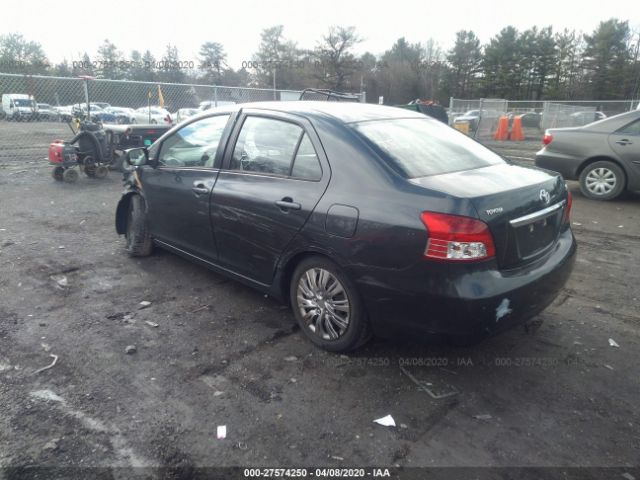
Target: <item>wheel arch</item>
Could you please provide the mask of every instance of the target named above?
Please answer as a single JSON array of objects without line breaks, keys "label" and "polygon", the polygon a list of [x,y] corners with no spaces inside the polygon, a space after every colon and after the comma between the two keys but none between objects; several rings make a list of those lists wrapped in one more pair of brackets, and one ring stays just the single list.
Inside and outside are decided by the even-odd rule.
[{"label": "wheel arch", "polygon": [[147,205],[146,200],[142,192],[136,189],[132,189],[125,191],[117,205],[115,222],[116,232],[120,235],[126,234],[129,208],[133,195],[139,195],[143,199],[146,211]]},{"label": "wheel arch", "polygon": [[336,263],[341,269],[344,265],[337,256],[328,251],[318,248],[308,248],[291,254],[283,260],[276,274],[276,278],[274,284],[274,294],[278,296],[280,300],[289,305],[289,290],[291,279],[296,268],[303,260],[312,257],[322,257],[330,261]]}]

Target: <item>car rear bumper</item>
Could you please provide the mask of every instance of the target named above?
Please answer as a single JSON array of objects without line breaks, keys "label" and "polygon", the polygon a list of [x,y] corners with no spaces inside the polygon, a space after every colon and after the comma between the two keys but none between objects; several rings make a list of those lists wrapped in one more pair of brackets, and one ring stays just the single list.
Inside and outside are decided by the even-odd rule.
[{"label": "car rear bumper", "polygon": [[454,268],[446,268],[434,278],[415,278],[415,270],[410,275],[390,274],[381,279],[368,275],[363,277],[357,282],[368,310],[374,332],[380,336],[411,335],[420,334],[473,335],[482,336],[494,334],[522,323],[538,314],[554,300],[571,274],[575,260],[577,246],[571,230],[567,229],[560,237],[551,253],[530,265],[509,271],[500,271],[495,268],[495,262],[487,262],[487,268],[480,271],[459,265]]},{"label": "car rear bumper", "polygon": [[538,167],[560,173],[565,180],[577,180],[579,167],[583,159],[577,159],[568,155],[542,149],[536,153],[535,160],[535,165]]}]

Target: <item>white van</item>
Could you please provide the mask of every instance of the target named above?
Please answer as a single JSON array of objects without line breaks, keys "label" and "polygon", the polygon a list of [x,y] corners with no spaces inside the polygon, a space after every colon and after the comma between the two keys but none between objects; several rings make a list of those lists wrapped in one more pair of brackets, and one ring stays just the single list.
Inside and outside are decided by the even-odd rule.
[{"label": "white van", "polygon": [[34,98],[32,96],[25,94],[2,94],[2,109],[8,120],[14,120],[18,121],[27,120],[36,120],[38,115],[38,108]]}]

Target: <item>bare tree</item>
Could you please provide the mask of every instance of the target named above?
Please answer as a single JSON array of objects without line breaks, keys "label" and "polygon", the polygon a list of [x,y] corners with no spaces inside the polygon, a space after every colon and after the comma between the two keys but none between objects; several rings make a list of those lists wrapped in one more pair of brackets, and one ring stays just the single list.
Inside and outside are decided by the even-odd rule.
[{"label": "bare tree", "polygon": [[333,89],[340,90],[347,87],[346,81],[358,68],[359,64],[352,52],[353,47],[362,41],[355,31],[355,27],[350,27],[332,26],[319,44],[314,50],[313,55],[317,63],[316,67],[316,77],[326,86]]}]

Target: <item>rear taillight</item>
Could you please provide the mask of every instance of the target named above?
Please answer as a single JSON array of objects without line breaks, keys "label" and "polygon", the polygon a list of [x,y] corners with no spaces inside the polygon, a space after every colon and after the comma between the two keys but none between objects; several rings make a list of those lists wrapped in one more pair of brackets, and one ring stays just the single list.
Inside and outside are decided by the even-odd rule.
[{"label": "rear taillight", "polygon": [[422,212],[421,218],[428,231],[428,241],[424,256],[430,259],[448,261],[475,261],[495,257],[495,248],[492,235],[488,227],[484,222],[468,217],[430,212]]},{"label": "rear taillight", "polygon": [[545,146],[551,143],[553,139],[553,135],[548,132],[545,132],[543,139],[543,145],[545,145]]},{"label": "rear taillight", "polygon": [[569,224],[570,222],[570,216],[572,205],[572,196],[571,191],[567,190],[567,204],[566,204],[563,216],[563,221],[562,219],[563,224]]}]

